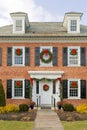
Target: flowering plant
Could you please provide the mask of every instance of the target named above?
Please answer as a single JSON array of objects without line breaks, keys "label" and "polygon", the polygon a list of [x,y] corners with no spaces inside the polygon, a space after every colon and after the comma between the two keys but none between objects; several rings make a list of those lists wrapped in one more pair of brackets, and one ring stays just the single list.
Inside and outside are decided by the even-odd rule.
[{"label": "flowering plant", "polygon": [[[52,55],[51,51],[50,51],[46,49],[44,50],[40,53],[40,58],[42,62],[46,63],[50,63],[52,60]],[[44,58],[44,56],[48,56],[48,58]]]}]

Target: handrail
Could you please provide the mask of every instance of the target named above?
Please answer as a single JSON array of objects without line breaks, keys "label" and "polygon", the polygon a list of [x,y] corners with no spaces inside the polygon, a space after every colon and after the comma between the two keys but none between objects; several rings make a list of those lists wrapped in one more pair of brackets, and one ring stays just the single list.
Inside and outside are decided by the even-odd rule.
[{"label": "handrail", "polygon": [[51,102],[54,107],[55,107],[56,100],[55,97],[51,96]]},{"label": "handrail", "polygon": [[41,95],[37,96],[37,108],[40,104],[41,100],[41,96],[39,96]]}]

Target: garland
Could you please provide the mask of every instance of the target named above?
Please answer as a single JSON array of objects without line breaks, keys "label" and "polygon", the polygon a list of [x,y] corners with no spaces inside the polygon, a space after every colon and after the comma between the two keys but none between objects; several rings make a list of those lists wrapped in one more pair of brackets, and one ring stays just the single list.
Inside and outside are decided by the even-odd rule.
[{"label": "garland", "polygon": [[[40,54],[40,58],[42,62],[46,63],[50,63],[52,60],[52,55],[51,51],[50,51],[46,49],[47,50],[43,50]],[[49,55],[49,58],[47,59],[44,58],[44,55],[47,56]]]},{"label": "garland", "polygon": [[22,55],[22,49],[18,48],[17,48],[15,53],[17,53],[15,54],[19,56]]},{"label": "garland", "polygon": [[46,84],[43,85],[43,90],[46,91],[50,90],[49,89],[49,86]]},{"label": "garland", "polygon": [[33,82],[34,80],[39,81],[43,81],[41,80],[46,81],[57,81],[58,79],[59,82],[63,82],[62,81],[61,77],[54,79],[42,78],[41,79],[35,78],[30,78],[30,84],[33,85]]}]

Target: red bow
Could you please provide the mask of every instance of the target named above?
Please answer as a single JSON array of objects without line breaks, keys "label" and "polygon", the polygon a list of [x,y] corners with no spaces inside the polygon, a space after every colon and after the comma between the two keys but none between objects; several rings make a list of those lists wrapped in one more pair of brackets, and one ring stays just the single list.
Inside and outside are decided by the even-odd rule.
[{"label": "red bow", "polygon": [[30,82],[33,86],[33,78],[30,78]]}]

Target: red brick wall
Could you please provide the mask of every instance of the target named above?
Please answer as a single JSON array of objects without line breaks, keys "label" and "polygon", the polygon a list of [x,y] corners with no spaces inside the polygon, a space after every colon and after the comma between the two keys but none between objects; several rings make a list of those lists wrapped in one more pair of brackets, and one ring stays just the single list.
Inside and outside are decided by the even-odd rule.
[{"label": "red brick wall", "polygon": [[[7,79],[17,78],[21,78],[28,79],[29,77],[28,71],[31,70],[42,71],[46,71],[46,70],[50,71],[54,70],[52,71],[64,71],[64,74],[62,78],[64,79],[73,78],[78,78],[83,79],[87,81],[87,59],[86,62],[86,66],[80,67],[68,67],[62,66],[62,49],[63,47],[72,46],[79,46],[86,47],[86,52],[87,52],[87,43],[54,43],[56,42],[52,43],[48,42],[50,43],[0,43],[0,47],[2,48],[2,66],[0,66],[0,79],[2,79],[3,84],[5,92],[6,94],[6,83]],[[58,47],[58,66],[56,67],[38,67],[38,66],[36,67],[34,63],[34,53],[35,53],[34,51],[35,47],[39,47],[40,46],[51,46]],[[29,68],[28,66],[21,67],[7,66],[7,47],[11,47],[13,46],[23,46],[30,47],[30,60],[31,60]],[[28,99],[22,100],[13,100],[9,99],[8,101],[7,99],[7,103],[14,103],[12,102],[19,104],[17,103],[27,102],[28,104],[29,100]],[[87,93],[87,87],[86,89],[86,95]],[[86,53],[86,57],[87,57],[87,53]],[[87,99],[87,94],[86,97]],[[77,102],[79,101],[78,99]]]}]

